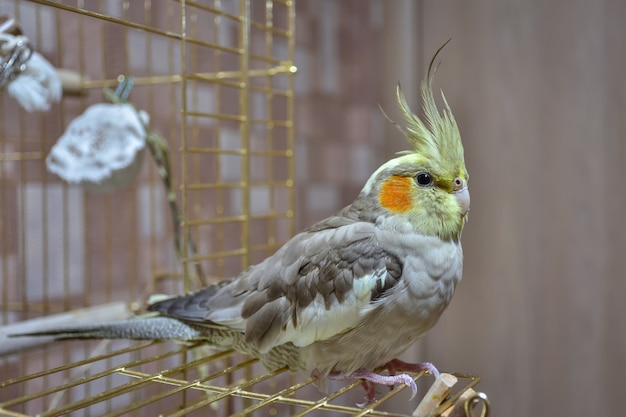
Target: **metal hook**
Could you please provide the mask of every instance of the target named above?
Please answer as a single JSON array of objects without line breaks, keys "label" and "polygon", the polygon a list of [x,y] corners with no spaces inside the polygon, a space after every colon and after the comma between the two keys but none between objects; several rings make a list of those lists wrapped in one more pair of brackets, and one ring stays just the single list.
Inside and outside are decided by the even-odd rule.
[{"label": "metal hook", "polygon": [[477,392],[467,399],[464,406],[465,412],[466,417],[474,417],[474,410],[476,405],[480,405],[480,412],[479,417],[488,417],[490,412],[490,403],[487,397],[487,395],[481,392]]}]

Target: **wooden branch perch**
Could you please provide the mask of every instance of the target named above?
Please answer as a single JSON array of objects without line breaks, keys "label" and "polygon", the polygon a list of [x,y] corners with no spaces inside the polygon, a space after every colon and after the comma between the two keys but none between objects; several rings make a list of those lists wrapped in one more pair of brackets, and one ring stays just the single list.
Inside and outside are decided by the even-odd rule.
[{"label": "wooden branch perch", "polygon": [[435,380],[423,399],[415,410],[412,415],[414,417],[427,417],[432,415],[440,404],[444,401],[454,385],[457,383],[458,379],[452,374],[443,373]]}]

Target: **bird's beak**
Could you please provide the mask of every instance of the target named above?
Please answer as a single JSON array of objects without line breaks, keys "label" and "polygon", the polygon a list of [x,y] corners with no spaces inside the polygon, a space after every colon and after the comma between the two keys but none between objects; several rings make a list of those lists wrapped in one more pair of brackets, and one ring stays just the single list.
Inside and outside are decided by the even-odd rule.
[{"label": "bird's beak", "polygon": [[461,209],[461,217],[465,216],[470,210],[470,194],[467,186],[459,189],[453,192]]}]

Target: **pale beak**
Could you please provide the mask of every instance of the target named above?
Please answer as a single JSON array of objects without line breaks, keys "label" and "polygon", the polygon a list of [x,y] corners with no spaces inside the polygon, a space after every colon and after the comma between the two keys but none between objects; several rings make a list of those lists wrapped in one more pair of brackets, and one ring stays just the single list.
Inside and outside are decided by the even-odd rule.
[{"label": "pale beak", "polygon": [[467,186],[453,192],[454,195],[457,199],[457,201],[461,209],[461,216],[465,216],[469,212],[470,208],[470,194]]}]

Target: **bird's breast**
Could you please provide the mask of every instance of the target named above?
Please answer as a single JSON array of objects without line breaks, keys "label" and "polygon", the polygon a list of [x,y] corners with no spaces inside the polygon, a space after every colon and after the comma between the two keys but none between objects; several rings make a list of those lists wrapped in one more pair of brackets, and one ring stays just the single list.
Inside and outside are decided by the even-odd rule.
[{"label": "bird's breast", "polygon": [[303,348],[303,354],[310,370],[316,369],[321,374],[332,371],[350,373],[362,368],[374,370],[400,355],[412,344],[434,326],[450,301],[456,285],[461,278],[462,262],[462,252],[459,243],[427,239],[418,239],[415,243],[419,249],[416,253],[407,249],[411,246],[406,246],[398,251],[408,250],[403,256],[404,262],[402,277],[399,283],[384,296],[376,300],[374,308],[368,310],[355,327],[343,333],[326,340],[322,340]]}]

